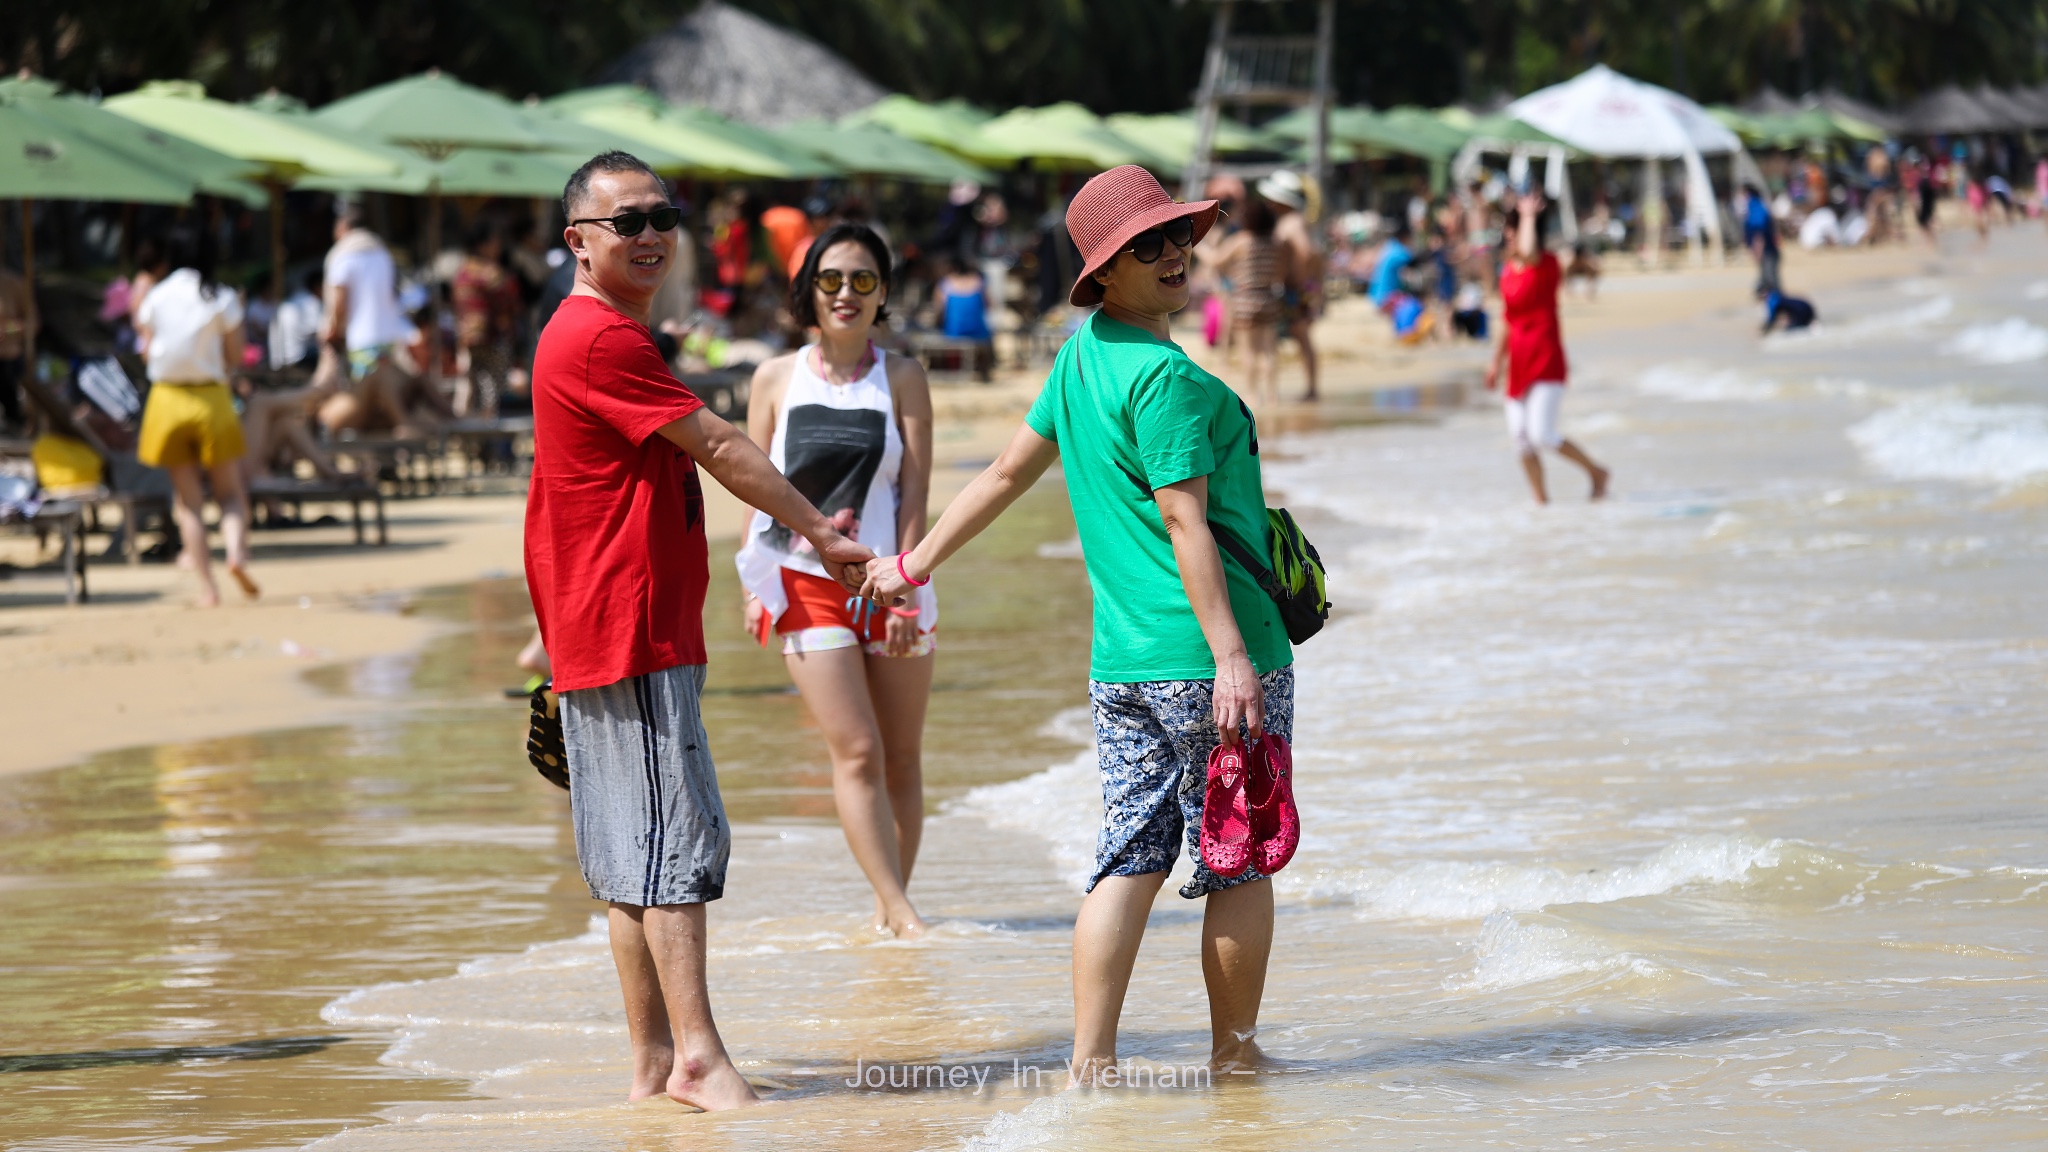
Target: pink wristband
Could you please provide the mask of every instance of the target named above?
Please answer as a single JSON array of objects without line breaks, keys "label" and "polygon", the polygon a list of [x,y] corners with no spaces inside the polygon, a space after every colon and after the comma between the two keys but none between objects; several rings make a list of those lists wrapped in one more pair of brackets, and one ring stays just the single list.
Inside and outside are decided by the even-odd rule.
[{"label": "pink wristband", "polygon": [[909,608],[892,606],[888,610],[892,615],[907,619],[915,620],[919,619],[921,614],[918,610]]},{"label": "pink wristband", "polygon": [[899,553],[896,559],[899,574],[906,583],[916,587],[922,587],[928,585],[931,581],[930,574],[922,581],[911,578],[904,566],[904,557],[907,553]]}]

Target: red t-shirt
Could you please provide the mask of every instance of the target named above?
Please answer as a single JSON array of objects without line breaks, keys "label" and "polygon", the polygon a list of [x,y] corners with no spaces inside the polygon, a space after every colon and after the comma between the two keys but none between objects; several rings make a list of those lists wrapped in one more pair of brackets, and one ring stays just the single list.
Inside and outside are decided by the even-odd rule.
[{"label": "red t-shirt", "polygon": [[1535,383],[1564,383],[1567,379],[1567,366],[1558,318],[1558,294],[1562,272],[1555,256],[1545,251],[1534,265],[1508,264],[1500,278],[1508,354],[1507,397],[1521,400]]},{"label": "red t-shirt", "polygon": [[533,376],[535,451],[525,526],[525,561],[529,587],[558,692],[600,686],[674,666],[706,663],[701,616],[709,580],[701,484],[693,460],[656,430],[704,406],[668,369],[646,328],[592,296],[571,295],[557,309],[537,344]]}]

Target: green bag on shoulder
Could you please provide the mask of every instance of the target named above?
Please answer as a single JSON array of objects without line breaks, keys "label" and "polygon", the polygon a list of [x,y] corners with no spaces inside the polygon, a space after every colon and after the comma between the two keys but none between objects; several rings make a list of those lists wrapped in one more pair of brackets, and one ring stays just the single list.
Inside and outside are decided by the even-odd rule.
[{"label": "green bag on shoulder", "polygon": [[1284,509],[1267,509],[1271,545],[1270,566],[1225,527],[1210,522],[1220,547],[1246,570],[1277,605],[1291,643],[1300,645],[1320,631],[1329,616],[1326,571],[1318,553],[1289,512]]}]

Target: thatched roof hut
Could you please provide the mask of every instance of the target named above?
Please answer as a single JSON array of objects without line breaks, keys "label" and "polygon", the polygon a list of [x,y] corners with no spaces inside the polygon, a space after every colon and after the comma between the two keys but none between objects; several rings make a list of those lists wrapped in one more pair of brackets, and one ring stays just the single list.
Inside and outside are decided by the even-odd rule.
[{"label": "thatched roof hut", "polygon": [[731,119],[762,126],[777,126],[799,120],[838,119],[889,94],[844,59],[805,36],[715,0],[707,0],[696,11],[614,63],[602,77],[602,82],[640,84],[673,103],[702,106]]},{"label": "thatched roof hut", "polygon": [[1955,84],[1949,84],[1924,95],[1903,110],[1902,118],[1909,129],[1922,134],[1953,134],[1964,135],[2012,130],[2020,127],[1999,111],[1989,108]]}]

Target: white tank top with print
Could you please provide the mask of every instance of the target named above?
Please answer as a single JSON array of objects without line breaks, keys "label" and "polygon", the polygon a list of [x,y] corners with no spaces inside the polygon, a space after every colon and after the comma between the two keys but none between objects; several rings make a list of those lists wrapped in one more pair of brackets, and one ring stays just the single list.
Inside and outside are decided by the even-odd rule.
[{"label": "white tank top with print", "polygon": [[[816,345],[805,345],[798,353],[779,409],[769,451],[772,464],[844,534],[885,557],[896,555],[903,445],[887,374],[887,353],[876,348],[872,368],[858,380],[842,385],[828,382],[813,367]],[[807,539],[758,510],[752,516],[737,562],[740,579],[775,619],[787,607],[779,569],[786,568],[830,579]],[[919,594],[920,631],[936,625],[936,601],[928,585]]]}]

